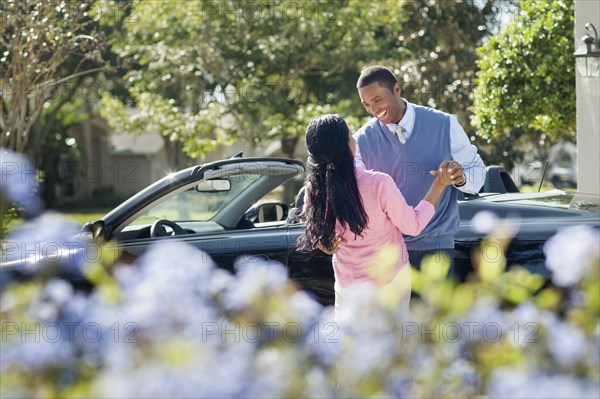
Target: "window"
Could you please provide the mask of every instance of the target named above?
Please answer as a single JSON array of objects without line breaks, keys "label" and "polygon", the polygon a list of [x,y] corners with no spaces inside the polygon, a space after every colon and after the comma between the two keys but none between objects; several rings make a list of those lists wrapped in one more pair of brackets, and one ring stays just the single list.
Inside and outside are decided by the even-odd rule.
[{"label": "window", "polygon": [[226,179],[230,181],[230,189],[226,191],[198,191],[195,185],[157,204],[146,212],[134,220],[130,225],[150,224],[160,219],[165,219],[177,222],[192,221],[204,222],[210,220],[221,210],[235,198],[262,176],[259,174],[244,174],[229,175]]}]

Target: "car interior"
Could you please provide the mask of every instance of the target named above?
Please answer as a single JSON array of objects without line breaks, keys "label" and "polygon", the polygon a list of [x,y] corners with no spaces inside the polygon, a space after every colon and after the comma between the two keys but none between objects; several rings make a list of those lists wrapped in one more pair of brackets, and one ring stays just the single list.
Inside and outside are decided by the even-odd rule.
[{"label": "car interior", "polygon": [[189,234],[207,234],[233,230],[239,230],[284,226],[288,217],[289,206],[283,202],[271,199],[271,194],[287,182],[302,174],[303,168],[297,165],[287,165],[283,169],[280,165],[270,168],[263,164],[245,164],[242,170],[237,169],[210,171],[204,175],[203,179],[175,190],[173,194],[163,197],[146,207],[112,237],[120,241]]}]

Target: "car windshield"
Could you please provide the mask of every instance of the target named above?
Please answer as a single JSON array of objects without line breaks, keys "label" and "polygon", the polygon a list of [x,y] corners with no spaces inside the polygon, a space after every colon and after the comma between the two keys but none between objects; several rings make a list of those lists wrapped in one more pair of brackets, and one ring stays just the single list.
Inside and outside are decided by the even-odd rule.
[{"label": "car windshield", "polygon": [[225,206],[262,176],[261,174],[240,173],[228,176],[226,179],[230,182],[230,189],[223,191],[198,191],[195,185],[159,203],[135,219],[130,225],[150,224],[159,219],[165,219],[173,221],[208,221],[212,218]]}]

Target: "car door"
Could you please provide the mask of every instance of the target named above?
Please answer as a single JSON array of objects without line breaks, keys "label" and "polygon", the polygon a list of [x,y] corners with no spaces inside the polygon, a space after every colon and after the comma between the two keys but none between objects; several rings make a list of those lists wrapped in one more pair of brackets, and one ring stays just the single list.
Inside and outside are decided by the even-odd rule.
[{"label": "car door", "polygon": [[333,305],[335,301],[334,286],[334,277],[332,263],[332,256],[325,253],[319,250],[315,250],[308,252],[301,252],[296,249],[296,244],[298,239],[304,232],[304,223],[292,223],[287,231],[289,245],[288,268],[290,277],[304,289],[314,295],[319,302],[325,305]]},{"label": "car door", "polygon": [[[193,178],[187,172],[173,178],[175,182],[165,187],[157,183],[161,188],[160,195],[148,195],[149,201],[145,198],[138,198],[138,202],[148,202],[141,206],[134,201],[131,208],[137,210],[133,215],[122,212],[120,225],[107,223],[113,233],[110,239],[118,241],[125,260],[134,260],[143,254],[150,245],[160,242],[181,241],[195,246],[205,252],[221,267],[232,270],[236,259],[241,257],[245,263],[269,260],[287,263],[288,251],[287,224],[283,221],[263,227],[243,222],[245,212],[264,196],[289,180],[301,175],[304,170],[302,163],[294,160],[274,158],[248,158],[222,161],[193,170]],[[158,236],[151,236],[152,226],[159,220],[170,220],[185,230],[185,234]],[[230,188],[218,189],[219,184]]]}]

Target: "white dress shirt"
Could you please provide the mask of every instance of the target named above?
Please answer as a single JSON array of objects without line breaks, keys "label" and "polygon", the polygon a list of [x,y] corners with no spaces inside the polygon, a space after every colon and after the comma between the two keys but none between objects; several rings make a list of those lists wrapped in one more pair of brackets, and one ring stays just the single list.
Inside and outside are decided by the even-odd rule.
[{"label": "white dress shirt", "polygon": [[[453,160],[461,165],[465,174],[466,180],[465,185],[456,188],[461,191],[467,193],[474,194],[478,193],[484,183],[486,171],[485,166],[481,158],[477,152],[477,148],[471,144],[466,133],[458,121],[456,115],[450,115],[450,137],[451,153]],[[415,113],[414,106],[409,102],[405,100],[406,110],[404,115],[398,124],[392,123],[385,125],[392,134],[396,134],[396,129],[399,124],[404,132],[404,136],[408,141],[411,135],[415,122]]]}]

